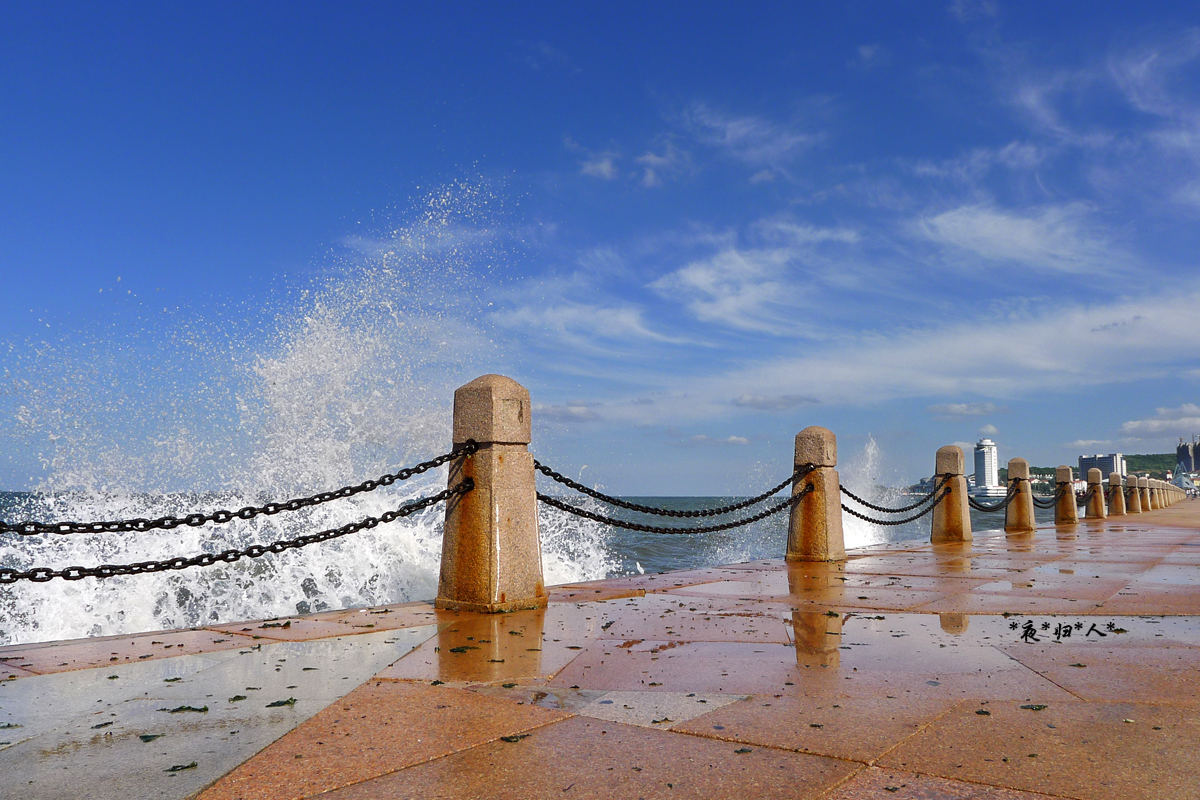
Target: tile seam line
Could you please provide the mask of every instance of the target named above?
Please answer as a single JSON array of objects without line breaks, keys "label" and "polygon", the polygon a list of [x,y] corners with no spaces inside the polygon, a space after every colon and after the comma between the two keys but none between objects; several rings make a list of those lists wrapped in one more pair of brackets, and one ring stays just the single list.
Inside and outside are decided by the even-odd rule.
[{"label": "tile seam line", "polygon": [[1085,703],[1089,701],[1030,666],[1021,661],[1017,658],[1001,649],[995,644],[989,644],[988,646],[1010,660],[1018,664],[1024,669],[1029,671],[1056,687],[1067,693],[1077,700]]},{"label": "tile seam line", "polygon": [[[752,745],[755,747],[775,751],[817,757],[839,762],[857,765],[863,768],[873,765],[869,762],[853,758],[797,748],[766,744],[722,736],[679,729],[671,727],[663,729],[651,729],[673,734],[681,735],[709,741],[717,741],[732,744]],[[684,724],[716,712],[721,709],[714,710],[676,724]],[[741,702],[749,702],[749,700],[742,700]]]},{"label": "tile seam line", "polygon": [[971,701],[964,698],[950,706],[940,714],[937,714],[924,723],[919,725],[916,730],[903,737],[881,752],[867,762],[868,767],[876,767],[879,761],[908,741],[921,734],[945,717]]},{"label": "tile seam line", "polygon": [[297,800],[310,800],[334,791],[338,791],[385,777],[397,774],[407,770],[467,752],[497,742],[504,736],[517,735],[565,722],[580,715],[573,712],[562,712],[568,716],[528,727],[519,729],[513,732],[496,736],[476,744],[422,760],[397,769],[390,770],[359,780],[322,790],[314,794],[296,795]]}]

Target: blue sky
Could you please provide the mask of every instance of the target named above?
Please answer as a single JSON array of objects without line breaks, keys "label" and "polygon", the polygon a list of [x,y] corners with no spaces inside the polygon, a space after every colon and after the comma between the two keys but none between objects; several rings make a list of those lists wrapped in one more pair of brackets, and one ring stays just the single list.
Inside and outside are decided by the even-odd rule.
[{"label": "blue sky", "polygon": [[794,432],[813,423],[833,428],[849,461],[874,437],[886,458],[885,477],[908,481],[930,471],[937,446],[992,436],[1007,457],[1054,465],[1094,451],[1161,452],[1200,429],[1200,16],[1192,4],[962,2],[766,7],[626,4],[493,6],[306,3],[9,7],[0,40],[0,359],[0,487],[195,483],[229,459],[263,460],[301,432],[372,451],[330,463],[353,470],[410,456],[441,436],[388,417],[442,415],[449,390],[485,370],[512,374],[534,393],[537,454],[616,492],[699,494],[750,491],[786,472]]}]

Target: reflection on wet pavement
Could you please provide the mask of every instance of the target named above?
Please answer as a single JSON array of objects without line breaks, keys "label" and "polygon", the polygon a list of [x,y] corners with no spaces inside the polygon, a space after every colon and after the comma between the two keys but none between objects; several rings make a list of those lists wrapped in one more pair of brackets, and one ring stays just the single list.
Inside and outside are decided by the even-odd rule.
[{"label": "reflection on wet pavement", "polygon": [[185,798],[255,753],[435,633],[433,625],[341,639],[261,644],[247,648],[33,677],[0,685],[0,767],[9,786],[19,786],[22,798]]}]

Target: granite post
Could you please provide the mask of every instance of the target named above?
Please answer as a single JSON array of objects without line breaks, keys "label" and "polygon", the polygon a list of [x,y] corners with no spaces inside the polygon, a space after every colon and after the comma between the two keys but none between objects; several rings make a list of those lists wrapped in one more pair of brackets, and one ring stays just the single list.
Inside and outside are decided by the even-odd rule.
[{"label": "granite post", "polygon": [[1114,472],[1109,475],[1109,483],[1111,498],[1108,511],[1110,516],[1123,516],[1127,514],[1126,510],[1125,493],[1123,488],[1121,474]]},{"label": "granite post", "polygon": [[966,477],[964,473],[965,459],[961,447],[950,445],[941,448],[936,452],[934,482],[935,488],[945,479],[944,487],[937,491],[948,493],[935,506],[932,513],[931,542],[937,544],[972,541],[972,534]]},{"label": "granite post", "polygon": [[1012,458],[1008,463],[1008,490],[1017,492],[1005,509],[1005,532],[1018,534],[1031,533],[1035,530],[1035,522],[1033,496],[1029,478],[1029,464],[1024,458]]},{"label": "granite post", "polygon": [[547,601],[542,569],[533,460],[526,447],[531,440],[530,395],[526,389],[508,377],[487,374],[457,389],[454,396],[453,441],[456,446],[473,439],[480,445],[476,454],[460,457],[450,464],[449,485],[453,486],[466,477],[472,477],[476,485],[468,494],[452,498],[447,504],[438,594],[436,608],[494,613],[546,607]]},{"label": "granite post", "polygon": [[1107,515],[1107,511],[1102,483],[1102,472],[1097,468],[1091,468],[1088,472],[1088,495],[1085,516],[1090,519],[1104,519]]},{"label": "granite post", "polygon": [[1056,468],[1056,491],[1055,524],[1078,524],[1078,509],[1074,493],[1074,482],[1073,469],[1065,465],[1061,465]]},{"label": "granite post", "polygon": [[1130,475],[1126,479],[1127,513],[1132,514],[1138,514],[1142,513],[1141,494],[1138,485],[1138,480],[1136,476]]},{"label": "granite post", "polygon": [[1155,508],[1152,502],[1149,487],[1149,478],[1139,477],[1137,480],[1142,503],[1142,507],[1143,511],[1149,511]]},{"label": "granite post", "polygon": [[792,493],[794,498],[810,486],[814,488],[793,504],[790,513],[788,538],[785,558],[789,561],[841,561],[846,559],[842,524],[839,475],[836,469],[837,459],[836,436],[824,427],[810,426],[796,435],[794,463],[796,467],[813,465],[814,469],[793,482]]}]

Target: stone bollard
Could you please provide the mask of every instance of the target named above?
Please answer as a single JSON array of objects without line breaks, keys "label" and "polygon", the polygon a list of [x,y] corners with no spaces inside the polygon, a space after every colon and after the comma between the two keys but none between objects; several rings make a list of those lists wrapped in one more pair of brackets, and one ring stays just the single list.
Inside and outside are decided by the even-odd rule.
[{"label": "stone bollard", "polygon": [[842,525],[839,476],[836,469],[837,459],[836,436],[824,427],[811,426],[798,433],[795,439],[795,467],[811,464],[817,467],[801,478],[793,482],[792,493],[794,497],[811,485],[813,489],[793,505],[790,512],[787,548],[785,558],[789,561],[841,561],[846,559]]},{"label": "stone bollard", "polygon": [[1112,472],[1109,477],[1109,490],[1112,498],[1110,502],[1108,511],[1110,516],[1123,516],[1127,514],[1126,510],[1125,493],[1121,476],[1118,472]]},{"label": "stone bollard", "polygon": [[945,478],[945,486],[939,492],[949,491],[947,495],[937,502],[932,512],[931,543],[938,544],[972,541],[972,534],[966,477],[964,473],[965,460],[962,448],[951,444],[938,449],[935,459],[935,487]]},{"label": "stone bollard", "polygon": [[1073,469],[1065,465],[1061,465],[1056,468],[1056,491],[1055,524],[1078,524],[1078,509],[1074,493],[1074,482]]},{"label": "stone bollard", "polygon": [[450,466],[449,485],[454,486],[466,476],[475,479],[474,490],[447,502],[437,608],[494,613],[546,607],[547,597],[543,580],[533,460],[526,447],[531,440],[530,397],[526,388],[501,375],[484,375],[457,389],[454,396],[453,441],[457,446],[472,438],[480,445],[476,454],[456,459]]},{"label": "stone bollard", "polygon": [[1127,476],[1126,483],[1127,513],[1132,514],[1138,514],[1142,513],[1141,496],[1138,487],[1138,479],[1133,475]]},{"label": "stone bollard", "polygon": [[1153,510],[1149,488],[1149,478],[1137,477],[1139,492],[1141,497],[1142,511],[1148,511]]},{"label": "stone bollard", "polygon": [[1104,519],[1107,515],[1107,511],[1102,483],[1102,472],[1097,468],[1091,468],[1088,472],[1088,496],[1085,514],[1086,518],[1093,519]]},{"label": "stone bollard", "polygon": [[1012,458],[1008,463],[1008,487],[1010,492],[1016,489],[1017,493],[1005,509],[1005,533],[1032,533],[1035,529],[1035,522],[1033,496],[1029,478],[1029,469],[1027,461],[1021,458]]}]

